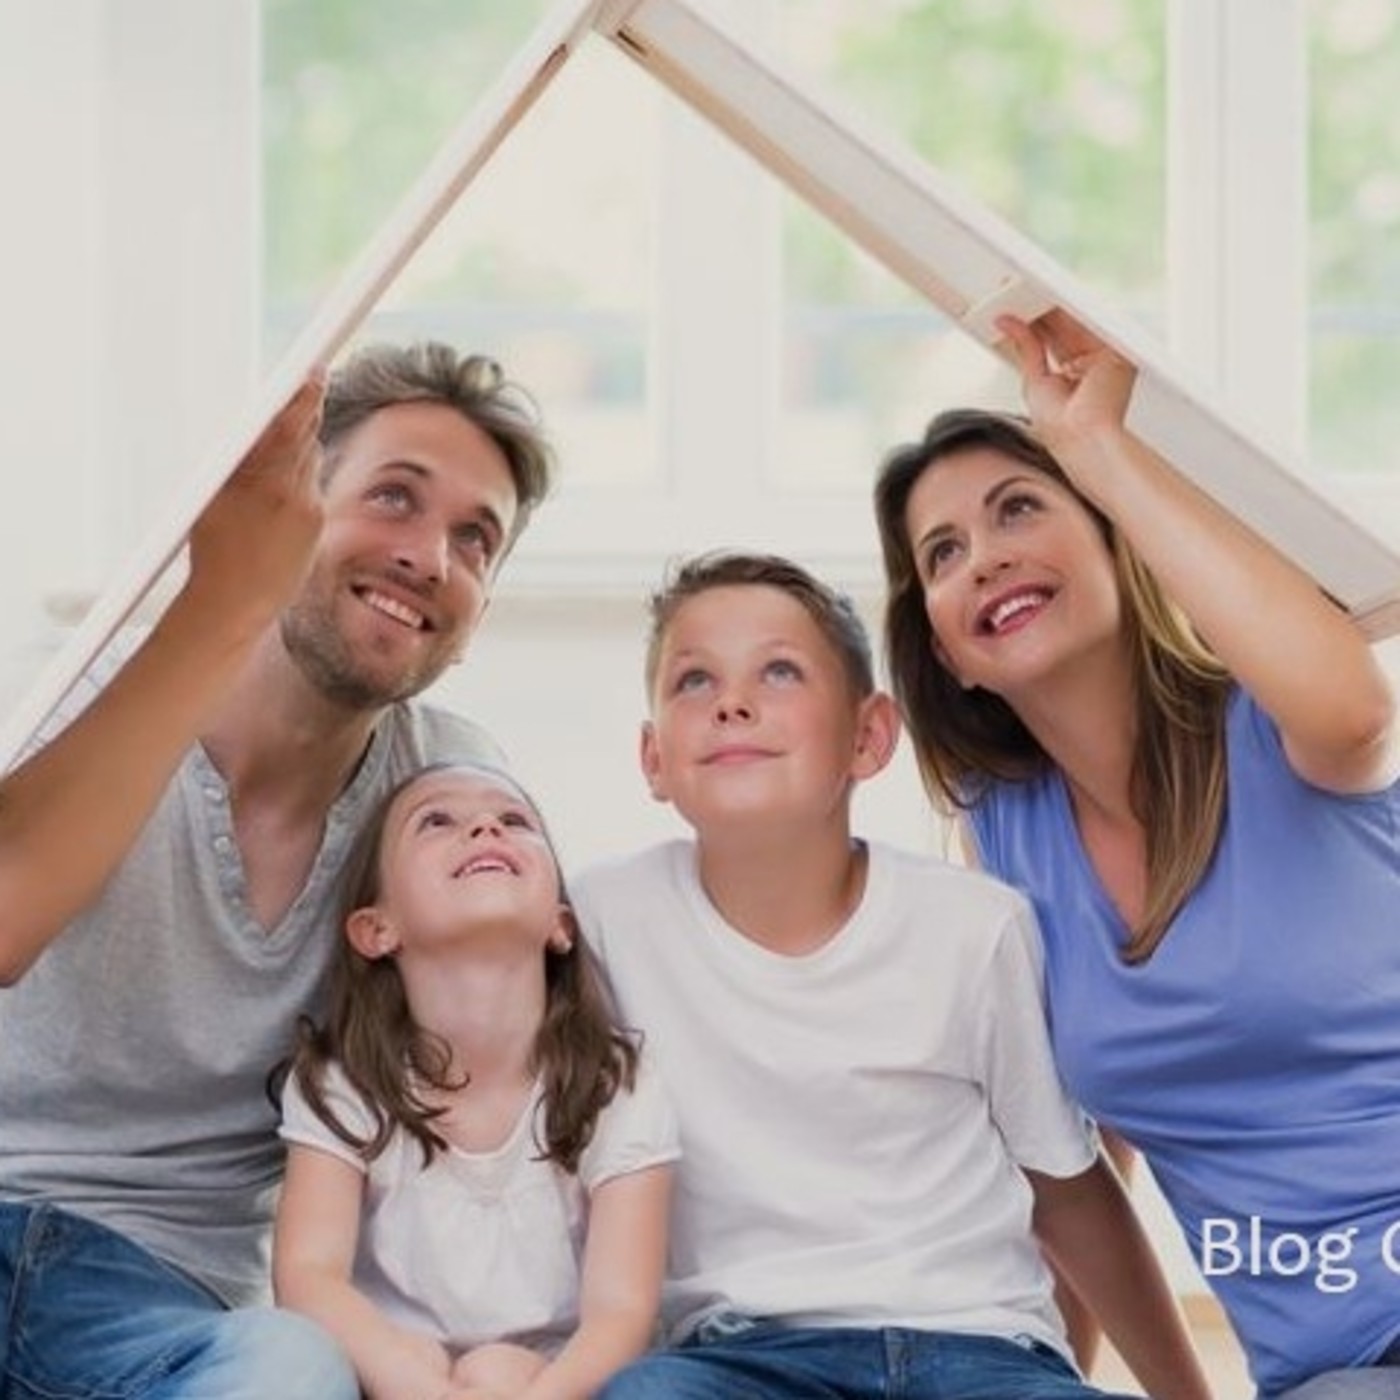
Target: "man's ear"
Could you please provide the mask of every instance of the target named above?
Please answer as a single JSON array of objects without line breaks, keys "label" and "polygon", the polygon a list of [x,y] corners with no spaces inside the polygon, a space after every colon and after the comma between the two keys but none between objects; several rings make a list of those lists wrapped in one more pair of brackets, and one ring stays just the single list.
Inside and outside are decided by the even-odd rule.
[{"label": "man's ear", "polygon": [[346,937],[355,951],[368,960],[373,961],[395,954],[401,946],[401,941],[394,927],[377,906],[365,906],[351,911],[346,921]]},{"label": "man's ear", "polygon": [[562,955],[570,951],[579,937],[579,930],[575,914],[569,905],[561,903],[557,909],[555,928],[551,931],[547,944],[549,951]]},{"label": "man's ear", "polygon": [[649,720],[643,723],[640,734],[639,753],[641,767],[653,799],[659,802],[670,802],[670,796],[668,788],[664,780],[658,742],[654,724]]},{"label": "man's ear", "polygon": [[874,776],[884,769],[895,752],[902,727],[898,710],[892,698],[883,691],[875,691],[861,702],[857,715],[852,776],[857,781],[863,781]]}]

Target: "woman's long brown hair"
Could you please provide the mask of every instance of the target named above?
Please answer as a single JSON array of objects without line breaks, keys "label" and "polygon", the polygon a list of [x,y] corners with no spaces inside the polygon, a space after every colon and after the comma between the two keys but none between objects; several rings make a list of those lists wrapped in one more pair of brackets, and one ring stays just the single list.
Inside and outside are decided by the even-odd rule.
[{"label": "woman's long brown hair", "polygon": [[1219,841],[1226,804],[1224,717],[1231,679],[1110,522],[1081,495],[1022,419],[979,410],[955,409],[934,417],[921,440],[895,449],[884,461],[874,493],[886,580],[885,647],[892,688],[911,735],[925,788],[937,805],[949,812],[974,806],[992,783],[1026,781],[1047,772],[1052,761],[1008,703],[988,690],[964,688],[937,657],[906,519],[908,499],[917,481],[941,459],[969,450],[989,449],[1044,473],[1071,492],[1094,519],[1113,557],[1132,662],[1137,731],[1130,785],[1132,809],[1146,831],[1147,891],[1143,916],[1121,954],[1126,963],[1140,963],[1152,955],[1176,914],[1205,874]]},{"label": "woman's long brown hair", "polygon": [[[342,935],[331,977],[329,1014],[322,1027],[304,1019],[290,1068],[310,1106],[334,1133],[370,1161],[383,1151],[397,1128],[419,1141],[426,1165],[447,1143],[434,1124],[444,1110],[426,1103],[421,1089],[456,1090],[468,1083],[470,1072],[453,1077],[450,1046],[414,1021],[395,959],[363,957]],[[546,1005],[533,1050],[533,1064],[543,1083],[542,1155],[572,1173],[591,1139],[599,1115],[620,1089],[634,1087],[638,1052],[634,1040],[617,1027],[596,960],[581,937],[574,937],[567,952],[546,951]],[[426,774],[464,765],[436,764],[411,775],[386,796],[353,845],[344,876],[341,927],[352,911],[377,903],[381,892],[381,851],[386,822],[398,798]],[[325,1093],[326,1068],[334,1060],[373,1113],[376,1128],[368,1138],[361,1137],[339,1119]],[[469,766],[519,792],[514,779],[487,766]],[[560,898],[567,907],[567,894],[560,876]]]}]

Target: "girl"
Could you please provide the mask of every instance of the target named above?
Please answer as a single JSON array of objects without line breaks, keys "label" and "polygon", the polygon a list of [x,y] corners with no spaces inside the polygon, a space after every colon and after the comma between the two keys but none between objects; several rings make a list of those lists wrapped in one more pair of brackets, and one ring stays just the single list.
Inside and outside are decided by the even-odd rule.
[{"label": "girl", "polygon": [[1400,1254],[1400,1081],[1399,793],[1392,689],[1359,631],[1298,569],[1177,474],[1125,427],[1133,369],[1058,311],[1032,326],[1009,318],[1001,326],[1019,357],[1031,423],[961,409],[934,419],[923,440],[889,456],[875,492],[888,586],[886,638],[892,676],[931,795],[963,812],[981,863],[1031,893],[1045,932],[1049,1010],[1057,1057],[1069,1088],[1094,1116],[1143,1151],[1244,1344],[1255,1380],[1265,1395],[1400,1396],[1400,1370],[1376,1370],[1400,1362],[1400,1288],[1387,1263]]},{"label": "girl", "polygon": [[674,1120],[632,1042],[612,1026],[594,967],[578,936],[553,852],[535,807],[506,776],[481,767],[424,769],[393,792],[363,835],[349,865],[344,944],[333,977],[329,1024],[303,1037],[285,1093],[283,1135],[291,1145],[273,1252],[278,1301],[319,1321],[342,1342],[371,1400],[581,1400],[650,1341],[661,1281],[671,1162],[678,1156]]}]

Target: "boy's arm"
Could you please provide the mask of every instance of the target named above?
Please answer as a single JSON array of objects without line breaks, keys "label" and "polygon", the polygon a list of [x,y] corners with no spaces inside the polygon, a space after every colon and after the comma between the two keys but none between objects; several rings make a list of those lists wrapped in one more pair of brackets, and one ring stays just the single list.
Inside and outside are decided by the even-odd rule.
[{"label": "boy's arm", "polygon": [[608,1179],[592,1193],[584,1256],[579,1328],[557,1356],[520,1395],[519,1400],[588,1400],[614,1372],[643,1353],[652,1340],[665,1264],[672,1168],[661,1164]]},{"label": "boy's arm", "polygon": [[203,513],[190,535],[190,576],[145,642],[83,714],[0,783],[0,986],[14,983],[69,921],[88,905],[129,850],[208,713],[246,661],[253,643],[300,584],[321,525],[316,473],[322,382],[316,376],[300,389]]},{"label": "boy's arm", "polygon": [[1111,1168],[1101,1157],[1085,1172],[1064,1179],[1027,1171],[1035,1199],[1033,1226],[1045,1254],[1097,1319],[1148,1394],[1156,1400],[1209,1400],[1210,1391],[1176,1301],[1124,1189]]},{"label": "boy's arm", "polygon": [[[1067,1335],[1077,1364],[1085,1375],[1090,1375],[1098,1355],[1103,1330],[1094,1314],[1078,1296],[1063,1273],[1052,1264],[1056,1282],[1055,1301],[1064,1321]],[[1131,1186],[1135,1155],[1134,1149],[1126,1141],[1110,1130],[1100,1128],[1103,1149],[1125,1186]]]},{"label": "boy's arm", "polygon": [[295,1143],[289,1145],[287,1170],[277,1214],[273,1252],[273,1282],[277,1302],[316,1321],[333,1336],[351,1359],[368,1400],[435,1400],[457,1393],[450,1379],[450,1359],[445,1348],[431,1338],[407,1330],[391,1322],[350,1282],[363,1206],[364,1176],[354,1166],[327,1152]]}]

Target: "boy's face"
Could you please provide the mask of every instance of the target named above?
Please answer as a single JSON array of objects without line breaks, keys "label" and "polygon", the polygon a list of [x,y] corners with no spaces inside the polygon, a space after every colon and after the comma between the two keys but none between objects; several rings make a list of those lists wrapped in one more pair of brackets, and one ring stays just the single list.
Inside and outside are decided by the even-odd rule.
[{"label": "boy's face", "polygon": [[852,783],[883,766],[889,748],[875,756],[869,730],[869,712],[889,702],[885,696],[857,699],[837,653],[805,608],[783,590],[765,585],[718,586],[691,597],[678,608],[662,638],[651,701],[653,714],[642,735],[642,763],[654,797],[671,802],[700,835],[720,835],[759,821],[771,837],[776,822],[796,829],[844,817]]}]

